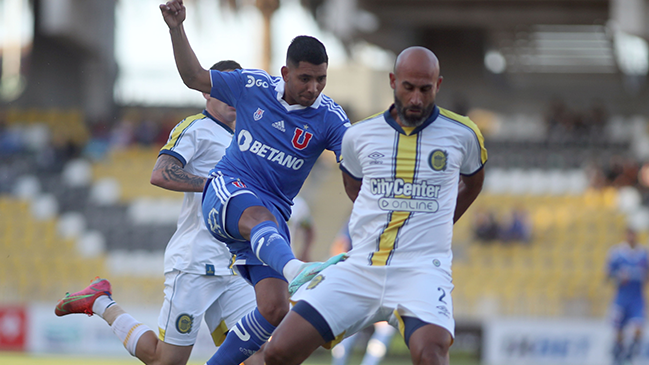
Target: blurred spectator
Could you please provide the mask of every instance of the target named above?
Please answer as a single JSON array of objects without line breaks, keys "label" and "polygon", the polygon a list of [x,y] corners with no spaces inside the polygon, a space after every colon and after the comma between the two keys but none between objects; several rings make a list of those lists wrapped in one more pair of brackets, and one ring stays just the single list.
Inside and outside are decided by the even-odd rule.
[{"label": "blurred spectator", "polygon": [[609,160],[608,165],[603,168],[606,186],[611,186],[617,188],[627,186],[637,186],[638,180],[639,164],[633,159],[617,155],[613,155]]},{"label": "blurred spectator", "polygon": [[475,236],[479,241],[486,242],[490,242],[494,241],[498,239],[500,234],[500,227],[496,219],[494,212],[487,210],[479,210],[475,215],[474,226],[474,230]]},{"label": "blurred spectator", "polygon": [[565,142],[601,139],[605,138],[603,131],[608,119],[608,113],[603,103],[599,101],[595,101],[587,111],[583,112],[571,110],[561,98],[556,98],[551,101],[545,114],[545,120],[548,140],[552,142]]},{"label": "blurred spectator", "polygon": [[119,149],[127,147],[131,145],[135,141],[134,135],[135,133],[133,123],[132,121],[126,119],[122,119],[110,132],[109,145],[111,149]]},{"label": "blurred spectator", "polygon": [[504,222],[499,220],[494,212],[490,210],[480,210],[475,214],[474,221],[474,234],[476,239],[481,242],[488,243],[495,241],[499,241],[507,243],[514,242],[529,243],[532,235],[532,225],[527,211],[521,207],[515,207],[509,214]]},{"label": "blurred spectator", "polygon": [[98,121],[91,124],[91,136],[83,151],[83,155],[92,160],[97,161],[102,159],[108,151],[109,147],[110,129],[108,125],[105,121]]},{"label": "blurred spectator", "polygon": [[160,129],[159,125],[153,120],[149,118],[144,118],[146,119],[141,120],[137,126],[134,133],[136,142],[142,145],[146,146],[150,146],[155,143],[159,133]]},{"label": "blurred spectator", "polygon": [[521,207],[515,207],[511,213],[508,222],[502,226],[501,239],[505,242],[513,242],[511,241],[529,243],[531,236],[531,223],[527,211]]}]

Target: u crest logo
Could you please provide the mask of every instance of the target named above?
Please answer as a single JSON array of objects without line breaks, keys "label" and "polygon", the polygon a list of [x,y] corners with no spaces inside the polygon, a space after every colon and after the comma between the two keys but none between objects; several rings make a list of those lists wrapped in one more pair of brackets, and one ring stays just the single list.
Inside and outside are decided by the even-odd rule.
[{"label": "u crest logo", "polygon": [[301,150],[302,150],[307,147],[310,140],[313,136],[313,134],[305,131],[299,128],[295,128],[294,135],[292,140],[292,144],[296,149]]}]

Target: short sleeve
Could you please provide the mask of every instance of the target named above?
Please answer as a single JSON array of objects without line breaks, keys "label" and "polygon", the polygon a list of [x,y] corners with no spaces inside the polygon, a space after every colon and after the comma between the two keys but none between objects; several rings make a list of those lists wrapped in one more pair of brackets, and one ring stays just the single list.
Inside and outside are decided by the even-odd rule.
[{"label": "short sleeve", "polygon": [[243,81],[242,70],[237,70],[226,72],[215,70],[210,70],[210,74],[212,85],[210,96],[211,96],[227,104],[236,108],[237,107],[237,103],[242,94],[245,83]]},{"label": "short sleeve", "polygon": [[487,152],[484,146],[484,140],[480,131],[474,124],[468,133],[468,136],[465,140],[465,149],[466,153],[459,172],[463,175],[473,175],[479,171],[487,161]]},{"label": "short sleeve", "polygon": [[362,180],[363,174],[362,169],[354,141],[352,129],[348,129],[344,135],[342,139],[341,150],[342,160],[340,166],[340,168],[354,178],[358,180]]},{"label": "short sleeve", "polygon": [[159,153],[159,155],[165,154],[170,155],[178,159],[182,163],[183,167],[195,156],[197,149],[197,143],[199,132],[196,126],[197,120],[189,121],[186,119],[179,123],[171,132],[167,143],[162,148]]}]

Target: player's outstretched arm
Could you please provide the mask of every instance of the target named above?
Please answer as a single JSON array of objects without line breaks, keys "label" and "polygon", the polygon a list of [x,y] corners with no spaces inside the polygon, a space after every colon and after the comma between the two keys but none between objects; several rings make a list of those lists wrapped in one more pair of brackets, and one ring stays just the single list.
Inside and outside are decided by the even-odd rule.
[{"label": "player's outstretched arm", "polygon": [[168,25],[171,37],[176,66],[183,81],[189,88],[209,94],[211,90],[211,83],[209,71],[202,68],[199,61],[190,45],[183,26],[186,15],[186,10],[182,0],[173,0],[159,6],[165,23]]},{"label": "player's outstretched arm", "polygon": [[191,174],[184,170],[181,162],[176,158],[167,154],[163,154],[159,156],[153,169],[150,182],[154,185],[173,191],[188,192],[202,192],[207,179],[206,178]]},{"label": "player's outstretched arm", "polygon": [[461,175],[459,184],[457,202],[453,222],[457,222],[475,200],[479,194],[482,188],[484,180],[484,167],[480,171],[470,176]]}]

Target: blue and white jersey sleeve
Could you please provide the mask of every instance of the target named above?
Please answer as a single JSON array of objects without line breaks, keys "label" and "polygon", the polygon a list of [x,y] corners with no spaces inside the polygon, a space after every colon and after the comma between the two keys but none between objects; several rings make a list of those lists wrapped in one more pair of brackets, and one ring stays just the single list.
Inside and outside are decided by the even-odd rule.
[{"label": "blue and white jersey sleeve", "polygon": [[341,148],[342,154],[342,159],[340,167],[343,171],[347,173],[354,178],[358,180],[362,180],[363,174],[361,163],[358,157],[358,154],[356,150],[354,134],[354,128],[349,128],[342,138]]},{"label": "blue and white jersey sleeve", "polygon": [[327,123],[327,131],[329,144],[325,148],[335,153],[337,162],[341,163],[341,143],[346,130],[352,125],[342,107],[333,102],[333,100],[328,97],[323,95],[323,104],[326,105],[329,110],[333,112],[332,123]]},{"label": "blue and white jersey sleeve", "polygon": [[215,70],[210,70],[210,74],[212,85],[210,96],[211,96],[233,107],[237,108],[237,104],[245,88],[244,78],[242,74],[242,70],[237,70],[226,72]]}]

